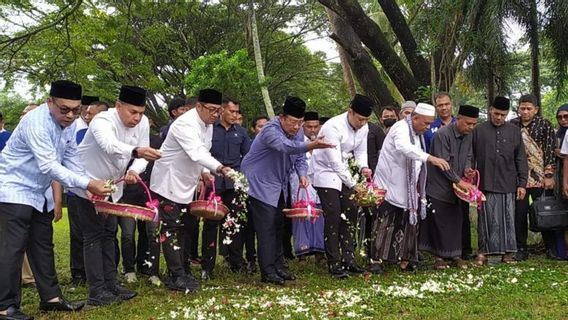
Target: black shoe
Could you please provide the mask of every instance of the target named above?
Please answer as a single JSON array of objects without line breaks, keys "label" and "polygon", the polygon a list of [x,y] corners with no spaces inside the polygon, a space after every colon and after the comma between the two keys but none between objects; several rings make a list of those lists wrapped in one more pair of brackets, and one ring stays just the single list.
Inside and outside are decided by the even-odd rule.
[{"label": "black shoe", "polygon": [[350,263],[345,265],[344,266],[344,270],[345,270],[350,273],[359,274],[361,274],[365,272],[365,269],[358,266],[354,261]]},{"label": "black shoe", "polygon": [[295,275],[294,275],[288,271],[283,269],[276,269],[276,274],[280,277],[285,280],[290,281],[296,280],[296,279]]},{"label": "black shoe", "polygon": [[285,284],[285,280],[278,275],[274,274],[269,274],[271,275],[268,275],[261,277],[261,282],[279,285],[283,285]]},{"label": "black shoe", "polygon": [[241,264],[239,265],[230,265],[230,270],[234,273],[241,273],[246,271],[247,270],[247,266],[245,264]]},{"label": "black shoe", "polygon": [[108,290],[112,293],[117,296],[122,300],[126,301],[131,299],[137,296],[136,292],[123,287],[117,284],[111,287],[107,287]]},{"label": "black shoe", "polygon": [[8,314],[4,315],[0,315],[0,320],[32,320],[35,319],[31,316],[26,315],[25,313],[21,312],[21,310],[12,306],[11,306],[6,310]]},{"label": "black shoe", "polygon": [[331,275],[333,277],[337,279],[344,279],[349,277],[349,275],[346,271],[341,265],[336,265],[338,266],[333,266],[329,268],[329,272]]},{"label": "black shoe", "polygon": [[206,270],[202,270],[201,273],[201,280],[205,281],[213,279],[213,276],[211,271]]},{"label": "black shoe", "polygon": [[86,279],[78,277],[73,277],[70,282],[71,286],[75,287],[80,286],[84,286],[86,283]]},{"label": "black shoe", "polygon": [[28,282],[30,283],[26,283],[22,284],[22,288],[36,288],[36,286],[35,282]]},{"label": "black shoe", "polygon": [[246,270],[248,274],[255,274],[257,272],[257,268],[256,261],[250,261],[247,263]]},{"label": "black shoe", "polygon": [[70,302],[65,299],[61,297],[60,297],[58,302],[40,302],[39,309],[41,311],[77,311],[81,310],[84,306],[86,302]]},{"label": "black shoe", "polygon": [[106,290],[105,290],[93,296],[89,296],[88,300],[87,301],[87,306],[102,306],[109,305],[122,302],[122,299],[118,296],[111,292]]},{"label": "black shoe", "polygon": [[467,260],[465,261],[473,260],[475,257],[476,256],[471,253],[462,253],[462,260]]},{"label": "black shoe", "polygon": [[551,249],[548,250],[546,255],[547,259],[552,260],[558,261],[565,260],[565,259],[558,256],[556,254],[555,250]]},{"label": "black shoe", "polygon": [[382,274],[384,273],[384,269],[381,263],[370,263],[368,267],[368,271],[373,274]]},{"label": "black shoe", "polygon": [[166,286],[171,290],[180,291],[188,293],[197,291],[200,286],[198,281],[191,275],[187,274],[187,275],[174,278],[169,278],[166,282]]},{"label": "black shoe", "polygon": [[527,250],[525,249],[521,249],[515,253],[514,258],[517,261],[524,261],[528,259],[529,255]]}]

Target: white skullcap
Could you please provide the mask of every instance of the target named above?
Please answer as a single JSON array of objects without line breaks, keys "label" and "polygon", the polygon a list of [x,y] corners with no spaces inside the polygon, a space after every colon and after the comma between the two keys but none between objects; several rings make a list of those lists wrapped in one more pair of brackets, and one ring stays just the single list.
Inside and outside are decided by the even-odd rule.
[{"label": "white skullcap", "polygon": [[423,103],[418,103],[414,111],[415,113],[426,116],[430,116],[434,117],[436,114],[435,107],[429,104]]},{"label": "white skullcap", "polygon": [[406,101],[402,104],[401,109],[411,108],[414,109],[416,108],[416,103],[414,101],[408,100],[410,101]]}]

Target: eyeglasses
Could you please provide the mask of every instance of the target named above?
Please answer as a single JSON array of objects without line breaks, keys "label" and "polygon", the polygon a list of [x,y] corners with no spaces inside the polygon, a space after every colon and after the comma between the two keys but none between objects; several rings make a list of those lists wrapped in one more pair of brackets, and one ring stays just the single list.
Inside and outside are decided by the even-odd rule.
[{"label": "eyeglasses", "polygon": [[568,120],[568,114],[563,114],[565,115],[558,115],[555,117],[559,120]]},{"label": "eyeglasses", "polygon": [[287,122],[291,125],[295,127],[300,127],[302,126],[304,122],[303,120],[299,120],[293,119],[288,116],[285,117],[285,118]]},{"label": "eyeglasses", "polygon": [[62,115],[66,115],[71,112],[74,116],[78,116],[81,112],[81,108],[80,105],[74,108],[70,108],[66,106],[61,106],[56,103],[55,99],[53,99],[52,102],[54,105],[58,107]]},{"label": "eyeglasses", "polygon": [[220,114],[221,112],[221,107],[210,107],[203,104],[202,103],[203,108],[209,111],[212,115],[216,114]]}]

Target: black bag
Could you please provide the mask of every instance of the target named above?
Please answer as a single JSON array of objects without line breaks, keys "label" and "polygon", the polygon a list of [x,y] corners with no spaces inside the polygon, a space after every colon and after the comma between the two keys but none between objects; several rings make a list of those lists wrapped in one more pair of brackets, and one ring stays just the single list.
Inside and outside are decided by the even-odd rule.
[{"label": "black bag", "polygon": [[533,202],[529,209],[529,227],[531,231],[535,232],[559,230],[568,229],[568,201],[562,200],[558,200],[554,197],[550,197],[542,196],[542,197],[534,201]]}]

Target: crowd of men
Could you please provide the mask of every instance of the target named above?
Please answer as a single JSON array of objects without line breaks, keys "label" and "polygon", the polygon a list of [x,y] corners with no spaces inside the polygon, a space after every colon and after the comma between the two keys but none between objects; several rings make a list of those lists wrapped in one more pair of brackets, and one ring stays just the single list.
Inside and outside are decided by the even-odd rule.
[{"label": "crowd of men", "polygon": [[[5,131],[0,117],[0,319],[32,319],[20,310],[22,278],[38,288],[41,311],[73,311],[82,309],[85,303],[67,301],[62,294],[55,269],[52,222],[61,219],[63,198],[65,193],[70,227],[70,269],[72,286],[88,285],[87,306],[103,306],[134,298],[138,294],[119,283],[118,266],[121,261],[125,282],[134,284],[142,274],[154,285],[188,293],[199,289],[201,281],[212,279],[219,254],[233,273],[255,274],[259,268],[261,282],[282,285],[297,278],[288,269],[285,258],[304,260],[313,255],[317,264],[339,279],[366,272],[381,274],[386,263],[397,264],[401,270],[415,270],[425,251],[434,257],[434,269],[444,269],[451,265],[461,268],[486,265],[489,255],[500,255],[504,264],[528,259],[527,245],[529,197],[534,200],[546,193],[568,196],[568,174],[562,174],[563,154],[568,154],[568,143],[564,139],[568,123],[568,104],[558,108],[557,117],[561,129],[555,132],[551,123],[540,116],[536,99],[530,95],[520,97],[517,118],[506,122],[512,104],[506,97],[496,97],[488,111],[488,120],[479,124],[479,108],[462,104],[454,117],[454,103],[447,92],[437,93],[433,105],[406,101],[400,109],[386,105],[379,111],[379,125],[368,122],[377,106],[369,97],[356,94],[342,113],[327,119],[307,109],[306,103],[298,97],[287,97],[280,114],[273,119],[258,117],[251,122],[251,136],[241,125],[240,102],[213,89],[202,89],[197,97],[173,99],[168,106],[171,121],[155,135],[145,114],[146,90],[135,86],[122,86],[113,108],[93,96],[84,95],[80,85],[63,79],[53,82],[46,102],[27,111],[13,133]],[[213,188],[232,213],[241,210],[232,174],[235,170],[244,173],[249,184],[246,217],[239,232],[228,236],[222,221],[202,219],[190,214],[187,205]],[[95,195],[117,202],[143,206],[149,201],[138,181],[146,183],[159,204],[159,222],[147,222],[97,212],[92,200]],[[361,209],[351,195],[365,188],[349,168],[350,158],[356,159],[359,175],[386,191],[385,201],[378,207]],[[475,178],[487,200],[478,208],[478,253],[474,257],[471,243],[470,204],[455,196],[454,187],[470,193],[476,188]],[[281,211],[299,200],[311,200],[325,214],[304,220],[286,218]],[[566,259],[563,232],[542,232],[549,257]],[[367,266],[360,266],[355,259],[357,251],[365,252]],[[192,275],[191,264],[202,266],[198,278]],[[159,262],[163,253],[167,271],[161,276]],[[124,179],[113,188],[106,181]],[[197,242],[201,235],[201,257]],[[118,226],[122,232],[117,242]]]}]

